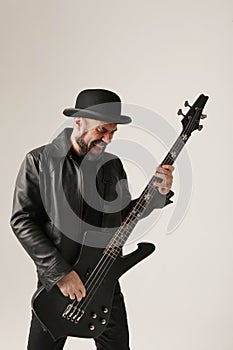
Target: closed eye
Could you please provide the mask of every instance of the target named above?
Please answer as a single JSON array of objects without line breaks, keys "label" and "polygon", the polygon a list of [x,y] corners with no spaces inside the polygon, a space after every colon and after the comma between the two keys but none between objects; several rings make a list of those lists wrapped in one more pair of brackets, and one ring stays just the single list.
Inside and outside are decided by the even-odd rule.
[{"label": "closed eye", "polygon": [[106,129],[104,128],[98,128],[96,129],[99,133],[103,133],[106,132]]},{"label": "closed eye", "polygon": [[[101,133],[109,132],[108,131],[106,128],[102,127],[101,128],[97,128],[97,131]],[[117,129],[115,129],[113,130],[109,133],[114,134],[115,131],[116,133]]]}]

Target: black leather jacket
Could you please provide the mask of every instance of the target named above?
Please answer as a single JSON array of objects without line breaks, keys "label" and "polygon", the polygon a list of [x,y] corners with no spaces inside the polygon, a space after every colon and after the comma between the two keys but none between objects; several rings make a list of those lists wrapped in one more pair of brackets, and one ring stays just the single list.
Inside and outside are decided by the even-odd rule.
[{"label": "black leather jacket", "polygon": [[[13,203],[13,210],[11,218],[11,226],[20,243],[31,257],[36,265],[39,280],[48,291],[63,277],[72,270],[72,265],[65,260],[62,254],[62,245],[64,233],[71,239],[80,241],[78,236],[81,232],[82,203],[83,183],[82,172],[78,163],[71,151],[70,135],[73,129],[66,129],[51,143],[30,151],[26,156],[21,166],[16,182]],[[103,163],[98,172],[98,192],[104,199],[102,218],[102,227],[118,227],[135,202],[130,196],[125,172],[119,158],[104,151],[103,158]],[[160,208],[172,202],[170,198],[174,194],[171,190],[165,197],[158,192],[144,214],[145,217],[155,208]],[[108,206],[117,196],[123,209],[117,210],[112,214]],[[120,185],[116,193],[116,184],[120,181]]]}]

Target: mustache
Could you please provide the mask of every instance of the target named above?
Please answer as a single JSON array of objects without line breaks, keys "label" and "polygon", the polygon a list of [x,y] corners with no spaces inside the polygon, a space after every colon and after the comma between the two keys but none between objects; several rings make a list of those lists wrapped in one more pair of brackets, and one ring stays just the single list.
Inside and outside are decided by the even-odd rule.
[{"label": "mustache", "polygon": [[94,142],[93,140],[92,145],[100,145],[102,147],[106,147],[107,145],[107,143],[103,141],[99,140],[95,141]]},{"label": "mustache", "polygon": [[75,137],[75,141],[80,148],[81,154],[84,155],[88,153],[92,147],[98,145],[104,148],[107,146],[107,143],[101,140],[98,140],[92,141],[90,145],[89,146],[83,141],[82,137]]}]

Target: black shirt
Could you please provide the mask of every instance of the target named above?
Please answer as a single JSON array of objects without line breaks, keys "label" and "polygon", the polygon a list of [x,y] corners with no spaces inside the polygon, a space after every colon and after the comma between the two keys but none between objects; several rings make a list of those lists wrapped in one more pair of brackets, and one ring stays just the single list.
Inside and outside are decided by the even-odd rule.
[{"label": "black shirt", "polygon": [[[101,209],[101,198],[98,192],[98,185],[97,176],[99,176],[99,169],[101,163],[99,159],[95,160],[83,160],[83,157],[79,157],[75,152],[71,150],[72,157],[75,161],[81,168],[82,175],[83,179],[83,194],[82,221],[82,233],[88,230],[93,229],[92,225],[96,227],[96,229],[101,228],[103,215]],[[62,255],[69,263],[74,264],[77,260],[80,249],[80,242],[76,242],[64,235],[63,234],[62,243]],[[78,214],[78,209],[76,212],[75,208],[71,208]]]}]

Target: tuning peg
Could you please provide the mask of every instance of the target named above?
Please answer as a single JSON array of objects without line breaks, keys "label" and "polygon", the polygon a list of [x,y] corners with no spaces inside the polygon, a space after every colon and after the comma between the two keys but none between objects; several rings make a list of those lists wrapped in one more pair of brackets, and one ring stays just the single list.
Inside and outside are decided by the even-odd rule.
[{"label": "tuning peg", "polygon": [[199,125],[198,130],[199,131],[201,131],[203,129],[203,125]]},{"label": "tuning peg", "polygon": [[200,119],[204,119],[208,117],[206,116],[208,115],[202,114],[200,118]]},{"label": "tuning peg", "polygon": [[177,113],[178,115],[182,115],[185,116],[182,111],[182,109],[179,109]]},{"label": "tuning peg", "polygon": [[191,109],[191,106],[187,100],[186,100],[184,104],[185,107],[190,107]]}]

